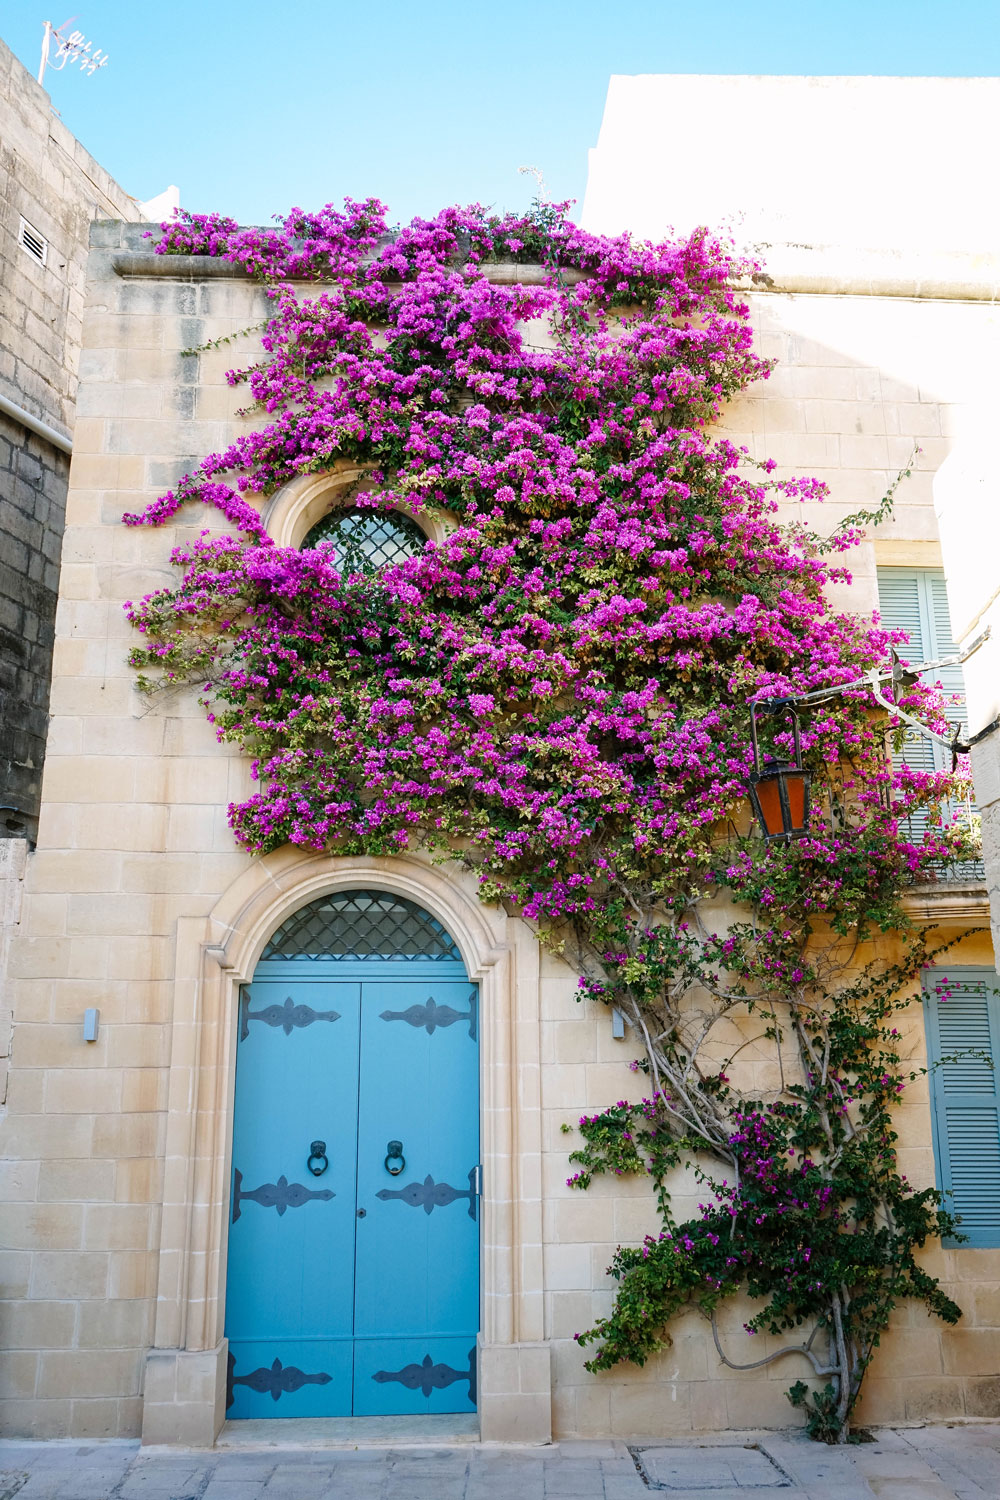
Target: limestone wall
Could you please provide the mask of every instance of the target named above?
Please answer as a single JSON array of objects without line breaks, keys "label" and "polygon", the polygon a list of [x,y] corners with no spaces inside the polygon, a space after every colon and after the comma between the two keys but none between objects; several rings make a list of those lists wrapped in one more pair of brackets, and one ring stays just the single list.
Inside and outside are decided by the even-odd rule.
[{"label": "limestone wall", "polygon": [[[137,219],[138,206],[85,150],[53,112],[48,94],[0,41],[0,285],[0,395],[68,438],[73,430],[90,221],[96,218]],[[0,838],[23,832],[34,834],[46,733],[53,630],[69,460],[65,452],[8,415],[0,415],[0,800],[19,811],[0,813]],[[22,217],[48,244],[42,264],[19,241]]]},{"label": "limestone wall", "polygon": [[996,354],[998,342],[994,325],[992,338],[984,339],[970,373],[970,395],[965,418],[949,456],[935,477],[934,496],[941,535],[955,639],[965,648],[986,634],[988,638],[966,665],[970,734],[979,738],[970,753],[977,801],[982,817],[983,855],[990,901],[994,946],[1000,953],[1000,722],[1000,499],[1000,483],[991,446],[1000,387]]},{"label": "limestone wall", "polygon": [[[286,850],[256,861],[234,848],[225,805],[249,789],[247,764],[217,742],[190,690],[142,700],[124,658],[131,642],[121,603],[168,581],[170,547],[219,519],[190,508],[165,529],[125,529],[119,522],[239,430],[242,393],[224,384],[226,366],[251,357],[249,342],[196,356],[182,351],[258,322],[265,308],[261,291],[241,278],[118,274],[116,259],[143,248],[135,226],[97,226],[84,327],[82,377],[62,571],[42,812],[13,953],[13,1056],[2,1148],[6,1154],[0,1418],[11,1433],[123,1437],[140,1431],[144,1380],[158,1436],[210,1441],[219,1365],[234,987],[265,939],[266,914],[323,878],[323,859]],[[664,1433],[723,1426],[784,1425],[795,1419],[782,1393],[801,1372],[791,1362],[747,1375],[721,1369],[704,1324],[693,1316],[679,1323],[673,1346],[645,1369],[588,1377],[572,1336],[610,1306],[606,1268],[616,1243],[639,1240],[656,1223],[645,1184],[599,1181],[586,1196],[569,1190],[565,1124],[634,1090],[630,1043],[613,1041],[607,1013],[578,1007],[573,975],[539,951],[521,926],[489,912],[475,918],[492,1030],[485,1046],[484,1108],[492,1154],[484,1263],[489,1337],[483,1388],[493,1435],[541,1435],[552,1369],[552,1419],[556,1433]],[[769,383],[733,407],[726,429],[791,472],[822,472],[834,485],[829,520],[877,497],[917,437],[925,452],[885,539],[862,551],[853,601],[868,610],[876,559],[938,561],[930,480],[948,451],[951,396],[912,371],[913,350],[929,337],[958,338],[967,308],[760,294],[753,308],[762,348],[785,362]],[[930,1258],[957,1287],[969,1324],[952,1333],[905,1309],[874,1370],[864,1415],[873,1420],[994,1414],[1000,1252],[934,1250]],[[990,963],[984,900],[973,892],[923,898],[922,914],[981,931],[959,949],[961,963]],[[927,1099],[917,1086],[900,1114],[905,1169],[916,1184],[933,1179]],[[417,867],[407,866],[408,893],[455,888],[456,913],[474,905],[467,880]],[[732,1360],[753,1358],[735,1315],[723,1331]],[[923,1057],[922,1018],[914,1005],[906,1041],[916,1063]],[[358,861],[359,878],[391,879],[392,861]],[[101,1007],[98,1042],[82,1041],[83,1010]]]}]

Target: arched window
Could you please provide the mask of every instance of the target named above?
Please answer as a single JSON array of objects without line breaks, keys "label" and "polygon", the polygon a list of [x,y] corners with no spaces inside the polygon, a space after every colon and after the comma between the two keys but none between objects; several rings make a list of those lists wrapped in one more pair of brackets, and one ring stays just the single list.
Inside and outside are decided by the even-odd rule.
[{"label": "arched window", "polygon": [[338,566],[343,573],[373,573],[385,566],[398,563],[421,551],[427,540],[425,533],[410,517],[399,512],[383,512],[343,508],[335,508],[322,517],[308,532],[302,543],[303,548],[312,548],[321,542],[333,543]]},{"label": "arched window", "polygon": [[458,960],[462,958],[450,934],[432,914],[402,896],[380,890],[347,890],[325,895],[292,913],[272,935],[260,959],[315,959],[338,958],[419,959],[434,958]]}]

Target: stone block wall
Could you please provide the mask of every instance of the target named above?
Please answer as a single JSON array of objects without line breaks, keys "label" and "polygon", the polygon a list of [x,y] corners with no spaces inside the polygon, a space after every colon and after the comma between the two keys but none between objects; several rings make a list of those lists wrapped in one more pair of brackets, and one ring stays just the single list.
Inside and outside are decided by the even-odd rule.
[{"label": "stone block wall", "polygon": [[977,800],[982,819],[983,854],[995,946],[1000,953],[1000,565],[1000,488],[992,446],[992,434],[1000,391],[1000,376],[994,356],[1000,331],[1000,314],[996,316],[970,370],[970,397],[965,421],[957,431],[953,449],[935,480],[934,497],[943,550],[951,614],[956,642],[966,649],[977,640],[984,642],[966,664],[970,734],[978,738],[970,753]]},{"label": "stone block wall", "polygon": [[[0,1314],[0,1426],[38,1436],[131,1436],[139,1433],[145,1356],[153,1338],[163,1186],[167,1069],[171,1058],[176,934],[179,917],[204,914],[248,862],[227,834],[225,805],[246,783],[246,767],[220,748],[191,695],[149,703],[136,694],[125,660],[130,635],[121,603],[168,581],[170,540],[163,531],[129,530],[119,522],[123,511],[141,508],[196,457],[221,445],[239,399],[225,384],[226,352],[194,359],[180,350],[258,320],[248,307],[261,294],[245,283],[197,284],[121,279],[110,266],[118,248],[143,249],[140,229],[99,224],[81,359],[82,378],[62,562],[42,811],[26,901],[10,964],[15,998],[14,1064],[0,1150],[9,1159]],[[97,1043],[82,1042],[83,1011],[93,1005],[102,1013]],[[175,535],[194,534],[202,518],[192,512]]]},{"label": "stone block wall", "polygon": [[[0,1418],[8,1431],[38,1436],[134,1436],[141,1428],[144,1377],[178,1432],[208,1431],[193,1418],[216,1398],[220,1268],[224,1253],[228,1075],[218,1034],[233,1018],[208,1006],[233,981],[225,944],[245,931],[244,886],[280,889],[309,861],[287,849],[256,862],[233,846],[225,805],[249,790],[248,765],[217,742],[191,690],[140,698],[125,659],[132,639],[121,604],[170,581],[169,550],[220,518],[189,506],[168,528],[127,530],[119,521],[241,430],[243,394],[224,383],[226,366],[253,358],[251,341],[193,356],[184,350],[257,323],[265,305],[259,287],[200,268],[135,266],[143,242],[137,226],[96,226],[57,621],[49,736],[38,844],[26,874],[23,911],[12,951],[14,1033],[8,1109],[2,1125],[6,1248],[0,1260]],[[611,1305],[606,1269],[615,1247],[657,1227],[645,1184],[599,1180],[587,1195],[569,1189],[566,1125],[636,1088],[630,1043],[614,1041],[606,1012],[577,1005],[574,975],[544,952],[528,964],[522,928],[507,956],[521,965],[508,990],[498,983],[483,1098],[509,1151],[524,1161],[514,1196],[491,1207],[494,1225],[513,1235],[514,1255],[488,1275],[509,1317],[496,1319],[488,1371],[498,1433],[540,1402],[549,1369],[555,1433],[655,1435],[718,1427],[783,1426],[796,1419],[782,1393],[802,1373],[793,1359],[755,1373],[722,1367],[705,1324],[693,1315],[677,1322],[673,1345],[647,1367],[590,1377],[573,1337]],[[939,562],[929,480],[949,447],[950,391],[909,374],[916,342],[957,336],[964,309],[900,309],[892,299],[795,297],[760,294],[752,312],[764,350],[785,361],[770,382],[729,409],[726,431],[786,472],[823,471],[834,487],[829,519],[877,499],[918,438],[926,453],[885,537],[861,550],[850,604],[871,609],[876,560]],[[877,1359],[862,1416],[875,1421],[990,1414],[1000,1373],[1000,1251],[930,1251],[968,1313],[955,1332],[904,1308]],[[904,1169],[916,1185],[934,1180],[928,1100],[917,1086],[900,1114]],[[972,927],[957,961],[990,963],[984,896],[972,892],[960,912],[926,897],[919,913],[953,931]],[[724,1348],[735,1362],[761,1356],[739,1327],[746,1312],[734,1307],[723,1321]],[[917,1004],[908,1015],[907,1053],[919,1067],[925,1049]],[[99,1041],[83,1043],[83,1011],[101,1007]],[[751,1058],[763,1079],[774,1062],[761,1050]],[[509,1053],[537,1059],[503,1075]],[[220,1060],[208,1071],[198,1059],[208,1049]]]},{"label": "stone block wall", "polygon": [[[48,94],[0,41],[0,285],[0,395],[69,439],[73,431],[90,222],[96,218],[136,220],[139,208],[53,114]],[[0,804],[11,804],[18,812],[0,810],[0,837],[35,833],[46,732],[54,621],[69,461],[66,453],[7,414],[0,414]],[[48,242],[44,265],[19,242],[22,217]]]},{"label": "stone block wall", "polygon": [[65,500],[69,469],[68,456],[0,413],[0,709],[0,802],[11,806],[0,810],[0,836],[34,833],[48,720],[48,703]]},{"label": "stone block wall", "polygon": [[[671,1325],[672,1344],[641,1368],[627,1366],[593,1377],[582,1368],[591,1350],[581,1350],[572,1336],[611,1310],[613,1283],[606,1273],[617,1244],[637,1242],[660,1229],[646,1182],[598,1178],[585,1194],[566,1186],[566,1156],[576,1137],[563,1134],[563,1126],[621,1097],[636,1097],[637,1079],[626,1066],[637,1050],[627,1041],[613,1041],[608,1014],[587,1018],[573,997],[572,987],[554,964],[543,968],[542,1027],[543,1182],[546,1331],[553,1355],[553,1430],[562,1434],[677,1435],[688,1431],[788,1427],[800,1422],[784,1395],[795,1379],[812,1380],[811,1367],[799,1356],[786,1357],[761,1369],[733,1370],[720,1362],[707,1321],[693,1310]],[[963,1309],[962,1322],[953,1329],[928,1316],[922,1307],[904,1305],[894,1314],[865,1386],[858,1414],[860,1423],[902,1423],[1000,1415],[1000,1251],[933,1246],[920,1259]],[[935,1185],[928,1082],[920,1078],[908,1088],[896,1117],[900,1169],[916,1188]],[[737,1299],[719,1308],[720,1345],[733,1363],[751,1365],[797,1337],[747,1336],[742,1325],[753,1313],[748,1301]],[[952,926],[942,909],[940,937],[969,933],[950,957],[955,964],[991,966],[993,959],[982,900],[977,918]],[[922,1011],[918,996],[899,1021],[901,1055],[917,1070],[927,1062]],[[775,1086],[774,1048],[761,1040],[741,1052],[741,1069],[751,1071],[758,1087]],[[688,1174],[678,1172],[671,1183],[677,1217],[694,1217],[703,1194]]]}]

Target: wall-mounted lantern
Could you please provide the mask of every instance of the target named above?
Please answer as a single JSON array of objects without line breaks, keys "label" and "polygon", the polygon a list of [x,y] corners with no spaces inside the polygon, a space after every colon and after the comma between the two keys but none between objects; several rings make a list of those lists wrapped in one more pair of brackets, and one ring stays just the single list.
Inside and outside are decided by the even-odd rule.
[{"label": "wall-mounted lantern", "polygon": [[[890,671],[871,668],[857,679],[797,695],[756,701],[749,706],[754,768],[748,780],[748,792],[757,818],[767,843],[786,843],[803,836],[807,830],[810,806],[810,774],[802,767],[799,720],[795,711],[796,705],[826,702],[842,693],[867,687],[878,704],[898,723],[905,723],[926,739],[941,745],[952,753],[953,769],[958,755],[968,753],[973,745],[1000,728],[1000,715],[967,739],[961,739],[959,725],[950,739],[932,730],[899,705],[910,689],[928,671],[964,663],[992,634],[988,626],[961,654],[905,667],[892,647]],[[758,718],[783,713],[792,738],[792,759],[779,760],[773,753],[761,753],[758,731]],[[889,684],[890,698],[881,690],[884,682]]]},{"label": "wall-mounted lantern", "polygon": [[[793,700],[788,697],[761,701],[751,704],[750,713],[753,765],[748,788],[753,809],[767,843],[786,843],[803,836],[807,832],[810,806],[810,774],[802,766],[799,720],[792,706]],[[758,717],[775,715],[783,712],[786,725],[790,726],[792,738],[792,758],[779,760],[775,755],[761,751],[758,729]]]}]

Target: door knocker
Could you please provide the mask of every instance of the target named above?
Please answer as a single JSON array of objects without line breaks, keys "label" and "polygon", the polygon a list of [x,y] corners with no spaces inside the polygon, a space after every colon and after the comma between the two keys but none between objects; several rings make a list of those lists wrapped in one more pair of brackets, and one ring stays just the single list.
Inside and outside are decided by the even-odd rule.
[{"label": "door knocker", "polygon": [[322,1140],[314,1140],[311,1144],[307,1165],[310,1172],[317,1177],[323,1174],[327,1169],[329,1164],[326,1152],[326,1143]]},{"label": "door knocker", "polygon": [[406,1163],[402,1153],[402,1143],[398,1141],[388,1141],[387,1146],[387,1153],[384,1163],[386,1171],[394,1177],[401,1174],[405,1169]]}]

